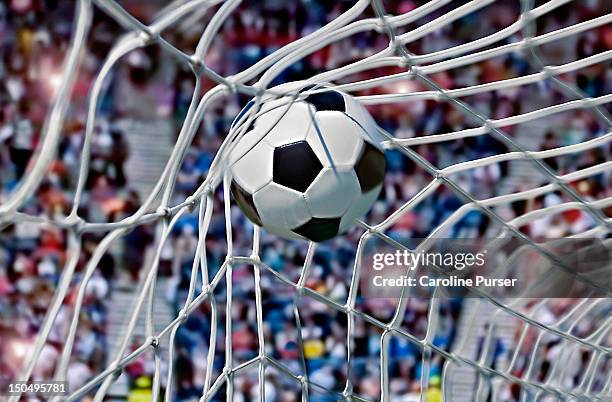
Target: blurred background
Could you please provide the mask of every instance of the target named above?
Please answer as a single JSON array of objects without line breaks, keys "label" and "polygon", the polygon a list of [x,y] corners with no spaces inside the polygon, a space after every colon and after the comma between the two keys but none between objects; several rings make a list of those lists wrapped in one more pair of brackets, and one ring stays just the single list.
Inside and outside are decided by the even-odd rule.
[{"label": "blurred background", "polygon": [[[116,222],[134,213],[161,174],[188,109],[195,83],[192,71],[156,44],[127,54],[115,67],[106,83],[95,125],[90,168],[79,215],[88,222]],[[0,204],[28,171],[49,108],[60,85],[62,64],[71,43],[75,2],[66,0],[7,0],[0,2]],[[366,400],[378,400],[380,393],[380,327],[359,319],[353,326],[354,359],[347,370],[347,316],[310,297],[296,298],[296,290],[265,271],[262,275],[266,352],[296,375],[303,374],[299,356],[303,352],[311,385],[310,401],[337,401],[348,377],[355,395]],[[0,229],[0,380],[12,380],[23,366],[54,293],[67,257],[67,232],[53,225],[21,222]],[[69,384],[73,391],[105,368],[114,358],[144,271],[153,261],[155,224],[142,224],[113,244],[89,282],[68,371]],[[243,70],[282,46],[313,32],[351,7],[354,1],[294,0],[248,0],[227,18],[205,57],[206,65],[224,77]],[[71,210],[80,162],[89,92],[104,60],[124,30],[97,7],[56,157],[37,191],[20,211],[59,220]],[[211,302],[205,301],[179,326],[175,346],[175,361],[167,361],[168,342],[162,345],[163,365],[175,367],[174,401],[194,401],[200,398],[207,368],[219,375],[225,364],[224,341],[218,341],[213,367],[205,367],[211,329]],[[198,220],[196,211],[181,217],[162,249],[156,296],[156,328],[161,331],[181,309],[187,293],[198,236]],[[526,335],[510,373],[545,382],[564,344],[561,338],[507,316],[494,330],[492,359],[481,363],[497,369],[508,364],[522,330]],[[200,185],[233,120],[249,98],[234,94],[210,105],[178,173],[172,204],[179,204]],[[432,100],[415,101],[367,106],[380,126],[397,137],[407,139],[480,126],[450,103]],[[539,151],[578,143],[604,135],[610,128],[593,109],[580,107],[527,123],[502,127],[503,132],[528,150]],[[519,1],[499,0],[407,45],[411,54],[431,53],[487,36],[512,24],[520,15]],[[422,392],[433,402],[439,401],[444,357],[435,353],[428,368],[429,388],[421,391],[422,349],[407,337],[393,336],[390,345],[390,401],[418,401]],[[305,286],[343,304],[347,298],[357,242],[364,229],[356,227],[345,235],[318,245]],[[433,343],[445,351],[455,351],[460,339],[467,339],[461,350],[470,360],[483,354],[483,335],[492,310],[473,300],[443,299]],[[547,78],[538,83],[461,98],[467,104],[490,119],[501,119],[576,99]],[[537,187],[551,181],[526,161],[510,161],[473,169],[451,177],[478,200]],[[387,36],[373,31],[350,36],[312,53],[282,73],[274,83],[303,79],[360,60],[387,47]],[[398,151],[387,151],[388,169],[383,192],[365,221],[378,224],[421,190],[433,177]],[[525,53],[515,52],[430,76],[442,88],[453,89],[527,75],[541,70]],[[237,365],[258,355],[252,267],[237,265],[233,273],[233,354]],[[396,240],[425,237],[466,202],[443,185],[385,232]],[[63,346],[83,268],[105,233],[85,233],[75,279],[32,376],[37,380],[52,378]],[[457,140],[414,146],[414,150],[438,168],[513,150],[489,134]],[[612,27],[606,25],[544,45],[538,51],[546,65],[564,64],[612,49]],[[584,210],[574,209],[532,221],[519,229],[537,242],[585,232],[597,224]],[[287,241],[263,233],[260,258],[270,267],[296,283],[309,246],[306,242]],[[603,0],[571,1],[537,20],[534,35],[540,35],[607,14],[611,4]],[[107,400],[149,401],[154,362],[150,352],[129,363]],[[599,97],[612,92],[612,71],[609,63],[591,66],[557,77],[589,97]],[[192,13],[161,34],[179,49],[191,54],[216,7]],[[223,263],[227,251],[222,192],[218,192],[206,244],[211,278]],[[564,174],[612,160],[610,143],[587,151],[545,160],[555,173]],[[447,237],[493,238],[501,228],[480,212],[470,212],[448,230]],[[582,301],[556,298],[544,303],[526,302],[520,307],[536,321],[552,324]],[[266,371],[266,401],[300,401],[300,386],[272,367]],[[427,331],[430,300],[411,298],[401,328],[421,340]],[[507,220],[537,209],[571,200],[557,190],[531,200],[495,208]],[[611,175],[609,171],[570,184],[586,201],[612,197]],[[253,225],[233,206],[231,218],[235,255],[250,255]],[[479,382],[474,370],[455,368],[451,400],[471,401]],[[599,319],[611,313],[609,299],[565,329],[581,339],[595,332]],[[577,387],[594,351],[579,348],[569,361],[563,387]],[[117,1],[145,24],[152,23],[167,1]],[[386,323],[391,319],[397,302],[357,297],[359,310]],[[256,368],[236,377],[234,402],[258,400]],[[429,90],[418,81],[408,79],[353,94],[357,96]],[[593,390],[602,389],[610,378],[611,361],[609,354],[592,368]],[[411,31],[467,2],[454,1],[400,29],[400,33]],[[427,2],[414,0],[385,1],[388,14],[404,14]],[[226,286],[221,282],[214,296],[219,317],[218,340],[223,340]],[[389,66],[352,75],[339,84],[406,71]],[[496,400],[516,401],[524,390],[517,384],[503,384]],[[144,342],[142,319],[130,344],[134,350]],[[522,30],[490,47],[524,39]],[[537,359],[537,374],[526,372],[530,359]],[[301,329],[297,327],[293,307],[297,302]],[[203,77],[203,93],[215,85]],[[612,347],[611,333],[601,343]],[[375,17],[370,7],[361,18]],[[222,389],[214,400],[226,399]]]}]

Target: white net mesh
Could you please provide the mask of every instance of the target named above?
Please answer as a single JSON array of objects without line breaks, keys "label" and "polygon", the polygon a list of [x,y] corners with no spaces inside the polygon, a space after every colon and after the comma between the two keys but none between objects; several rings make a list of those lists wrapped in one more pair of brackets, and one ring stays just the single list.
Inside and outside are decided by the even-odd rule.
[{"label": "white net mesh", "polygon": [[[589,97],[561,77],[595,66],[609,66],[612,51],[608,50],[556,65],[547,65],[542,48],[610,24],[612,14],[598,16],[535,36],[537,20],[566,4],[569,0],[550,0],[536,7],[531,0],[522,0],[520,18],[491,35],[422,54],[411,54],[410,44],[441,31],[459,19],[495,4],[493,0],[474,0],[449,9],[449,1],[432,1],[399,15],[389,15],[382,0],[360,0],[319,29],[280,48],[238,74],[222,77],[204,62],[217,33],[241,1],[177,0],[160,12],[152,24],[145,25],[123,9],[119,2],[78,0],[75,28],[61,81],[30,170],[0,208],[2,223],[28,222],[55,225],[68,233],[68,254],[60,281],[20,380],[29,380],[74,280],[83,236],[92,232],[106,234],[86,263],[70,313],[70,324],[54,379],[66,380],[88,283],[105,253],[129,231],[140,225],[155,225],[154,254],[144,271],[141,286],[128,324],[122,329],[120,347],[108,366],[64,399],[77,400],[88,394],[101,402],[125,367],[140,356],[154,350],[153,400],[173,397],[176,366],[161,364],[176,360],[174,345],[178,330],[192,312],[205,304],[209,307],[211,330],[201,400],[233,399],[239,377],[257,372],[259,401],[269,394],[270,372],[294,384],[302,400],[394,400],[391,376],[394,339],[403,339],[419,351],[421,400],[437,400],[430,392],[431,367],[442,362],[442,391],[446,400],[461,400],[463,393],[454,387],[454,381],[470,372],[476,379],[467,400],[512,400],[510,387],[518,387],[520,400],[612,400],[610,299],[565,300],[565,308],[543,320],[541,312],[554,309],[560,301],[519,299],[507,300],[488,297],[470,301],[461,319],[465,328],[453,348],[440,346],[434,339],[441,326],[443,299],[431,298],[426,305],[427,325],[422,336],[406,327],[406,309],[416,301],[406,296],[392,306],[392,314],[383,319],[360,306],[361,258],[366,242],[374,238],[399,249],[405,246],[387,233],[442,187],[452,190],[464,203],[426,235],[428,240],[446,234],[462,219],[474,211],[499,227],[500,233],[518,238],[549,259],[557,258],[520,228],[544,218],[580,209],[590,223],[570,234],[576,237],[607,237],[612,222],[605,212],[612,204],[609,189],[599,193],[599,198],[587,197],[573,184],[597,176],[609,177],[612,164],[607,158],[559,175],[549,164],[549,160],[609,147],[611,136],[608,108],[612,95]],[[386,148],[409,160],[432,177],[408,199],[396,201],[394,211],[377,222],[361,222],[347,295],[341,300],[307,285],[318,245],[311,243],[298,276],[279,271],[261,261],[260,230],[255,226],[249,256],[233,248],[232,215],[225,158],[234,139],[240,137],[248,124],[237,124],[219,149],[206,178],[192,195],[175,205],[173,195],[181,164],[211,104],[236,92],[259,99],[283,71],[322,48],[363,32],[375,32],[386,37],[388,46],[357,61],[308,78],[312,83],[333,83],[348,94],[388,87],[396,91],[356,97],[367,106],[424,104],[424,100],[447,103],[449,112],[462,114],[474,127],[401,139],[383,129]],[[92,223],[79,218],[79,212],[90,166],[90,152],[98,108],[104,95],[105,83],[118,61],[130,52],[155,43],[189,67],[195,76],[195,89],[174,148],[157,183],[134,214],[116,223]],[[66,218],[54,219],[30,215],[19,210],[41,183],[58,147],[74,81],[86,42],[94,8],[101,10],[130,32],[119,39],[107,56],[90,93],[80,171],[71,212]],[[175,319],[160,332],[155,328],[155,296],[161,253],[178,220],[195,209],[198,213],[197,246],[186,297]],[[348,371],[342,389],[330,389],[310,378],[304,351],[306,326],[299,317],[305,302],[346,316],[345,362]],[[270,351],[264,323],[263,276],[268,287],[286,287],[292,294],[300,367],[288,367]],[[578,111],[591,114],[602,129],[594,136],[537,152],[524,146],[504,128],[554,121],[556,115]],[[249,266],[254,282],[255,323],[258,352],[244,361],[234,355],[232,286],[239,286],[233,272],[239,266]],[[545,184],[479,199],[462,180],[462,175],[518,160],[527,163]],[[550,99],[525,113],[493,117],[472,100],[492,92],[512,93],[541,85],[554,86],[566,99]],[[469,78],[469,66],[519,52],[528,63],[530,73],[477,84],[445,89],[443,75],[455,71]],[[422,146],[491,136],[509,151],[471,160],[467,156],[440,169],[423,152]],[[379,335],[378,396],[360,395],[362,386],[352,373],[360,357],[355,356],[356,333],[365,325],[376,327]],[[227,255],[221,266],[209,273],[206,243],[219,189],[223,189]],[[164,38],[163,32],[193,14],[202,15],[210,10],[211,16],[193,54],[187,54]],[[495,364],[497,327],[509,321],[520,322],[504,365]],[[552,336],[565,348],[544,369],[541,344]],[[137,322],[144,313],[146,338],[138,347],[130,349]],[[475,333],[468,329],[481,325],[488,321],[478,352],[468,351]],[[502,212],[521,201],[532,205],[510,219]],[[564,201],[549,205],[533,203],[547,194],[561,194]],[[595,323],[586,338],[575,334],[586,316]],[[375,78],[354,81],[359,72],[380,71]],[[218,350],[224,350],[223,370],[215,370]],[[210,90],[201,91],[205,79],[218,84]],[[578,355],[582,372],[571,369]],[[169,345],[167,356],[162,356],[162,341]],[[389,66],[406,71],[385,74]],[[435,15],[420,26],[413,23]],[[416,251],[427,248],[427,239]],[[215,300],[224,297],[224,307]]]}]

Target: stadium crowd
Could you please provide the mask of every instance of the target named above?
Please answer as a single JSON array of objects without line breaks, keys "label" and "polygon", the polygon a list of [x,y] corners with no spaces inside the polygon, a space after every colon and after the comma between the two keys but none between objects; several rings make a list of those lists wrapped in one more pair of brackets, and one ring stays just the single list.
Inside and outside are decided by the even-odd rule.
[{"label": "stadium crowd", "polygon": [[[14,0],[0,3],[0,204],[6,201],[27,171],[38,146],[45,118],[58,87],[61,62],[69,45],[74,2],[58,0]],[[112,222],[134,213],[141,200],[124,165],[129,157],[129,132],[121,131],[121,119],[171,118],[180,127],[195,87],[192,73],[155,45],[130,53],[113,73],[100,106],[91,153],[91,164],[78,214],[89,222]],[[353,351],[350,374],[347,368],[347,316],[305,296],[299,299],[299,328],[294,315],[295,290],[264,271],[262,275],[266,352],[299,376],[302,352],[313,387],[309,399],[316,402],[337,400],[337,394],[327,396],[322,389],[342,392],[348,375],[356,395],[375,400],[380,394],[379,342],[382,330],[357,318],[352,329]],[[15,377],[41,325],[68,257],[67,233],[50,225],[19,222],[0,229],[0,380]],[[243,4],[224,24],[206,56],[206,64],[223,77],[245,69],[283,45],[319,28],[352,5],[353,1],[266,1]],[[21,211],[59,219],[70,211],[77,182],[89,91],[99,68],[120,32],[119,26],[102,12],[96,14],[57,155],[38,190]],[[67,371],[71,388],[76,388],[109,363],[108,321],[108,302],[122,274],[127,273],[134,288],[144,261],[142,250],[152,247],[154,229],[146,224],[123,238],[122,252],[107,252],[88,284],[75,345]],[[236,114],[248,99],[235,95],[211,105],[177,176],[174,202],[183,200],[200,185]],[[472,128],[477,123],[446,102],[420,101],[408,104],[376,105],[370,109],[380,126],[400,138],[411,138]],[[183,323],[176,336],[176,401],[198,400],[203,386],[211,324],[211,304],[204,303]],[[347,299],[357,241],[361,232],[357,227],[346,235],[318,245],[305,286],[342,303]],[[490,34],[512,23],[519,15],[517,2],[507,1],[467,16],[407,46],[415,55],[436,51]],[[180,218],[162,253],[162,273],[171,276],[168,301],[178,313],[187,292],[197,240],[198,225],[196,212]],[[371,32],[329,45],[287,69],[276,82],[300,80],[363,58],[387,46],[386,36]],[[399,151],[387,151],[388,170],[383,191],[366,222],[380,222],[421,190],[433,177]],[[231,333],[235,361],[244,362],[258,355],[252,268],[235,265],[232,314],[235,323]],[[408,212],[387,233],[396,240],[425,237],[465,202],[443,185],[433,195]],[[32,378],[50,378],[59,360],[84,267],[101,238],[89,233],[83,240],[75,278]],[[525,55],[513,54],[432,76],[438,84],[450,89],[529,74],[532,70]],[[468,97],[464,101],[495,120],[530,111],[526,98],[537,95],[553,104],[564,101],[564,95],[549,81],[541,85]],[[422,350],[404,338],[393,337],[390,343],[391,401],[419,401]],[[512,148],[488,135],[418,146],[414,149],[433,165],[439,167],[507,152]],[[590,110],[562,114],[537,143],[534,151],[569,145],[602,135],[605,129]],[[306,242],[289,242],[263,234],[260,257],[267,266],[297,282],[307,250]],[[539,219],[520,229],[537,240],[579,233],[595,225],[587,212],[577,209]],[[458,178],[462,186],[479,200],[499,194],[513,166],[507,162],[471,170]],[[226,258],[226,233],[221,194],[216,195],[213,215],[206,242],[207,260],[211,278]],[[594,54],[611,47],[610,27],[579,35],[577,41],[563,44],[566,62]],[[563,6],[537,28],[545,32],[596,16],[603,0]],[[598,147],[576,155],[546,159],[551,168],[561,175],[611,159],[611,148]],[[462,306],[462,300],[442,301],[434,344],[447,350],[452,347]],[[588,97],[611,93],[610,72],[596,66],[568,75]],[[279,371],[268,370],[265,401],[298,401],[298,386]],[[470,213],[450,229],[448,237],[485,237],[497,228],[481,213]],[[404,319],[404,329],[418,337],[426,335],[429,301],[411,298]],[[252,224],[234,207],[231,218],[235,254],[250,255]],[[507,219],[570,199],[559,190],[529,202],[514,202],[510,209],[497,211]],[[610,174],[602,174],[571,184],[587,200],[611,196]],[[134,402],[144,394],[154,366],[149,358],[127,367]],[[203,25],[195,23],[194,28],[169,30],[166,39],[187,52],[195,49]],[[235,378],[235,402],[257,400],[257,370]],[[395,303],[358,297],[358,309],[384,321],[391,318]],[[363,95],[427,90],[422,83],[408,81],[357,93]],[[437,402],[443,361],[438,355],[429,369],[430,402]],[[148,23],[155,15],[154,2],[124,2],[129,11]],[[384,2],[392,14],[410,11],[422,1]],[[397,67],[352,75],[351,81],[403,71]],[[220,374],[225,362],[224,343],[220,341],[213,368]],[[220,285],[216,312],[223,318],[225,287]],[[517,126],[503,129],[508,136],[516,136]],[[144,93],[151,103],[132,102]],[[224,324],[220,317],[218,340],[222,339]],[[204,80],[204,91],[214,83]],[[523,190],[521,183],[509,191]],[[435,16],[451,9],[445,6]]]}]

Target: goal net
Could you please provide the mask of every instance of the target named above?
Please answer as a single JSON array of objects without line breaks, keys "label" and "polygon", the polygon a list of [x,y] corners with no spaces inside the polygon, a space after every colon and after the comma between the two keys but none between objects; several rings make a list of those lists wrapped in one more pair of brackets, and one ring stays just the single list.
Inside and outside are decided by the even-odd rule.
[{"label": "goal net", "polygon": [[[219,35],[236,29],[235,14],[242,14],[242,24],[262,24],[240,0],[176,0],[159,11],[151,23],[142,22],[115,0],[77,0],[69,45],[36,150],[22,179],[0,204],[2,229],[21,223],[54,227],[66,234],[66,259],[17,381],[42,380],[34,376],[59,316],[68,317],[52,379],[63,382],[69,377],[77,346],[86,302],[104,256],[140,227],[152,228],[152,243],[145,259],[145,249],[124,251],[143,254],[138,291],[115,349],[102,368],[57,400],[107,400],[114,383],[135,361],[147,360],[152,374],[149,383],[136,383],[150,400],[289,400],[472,401],[548,400],[603,401],[612,399],[612,331],[608,256],[567,258],[550,244],[563,238],[577,241],[589,253],[596,238],[601,252],[609,248],[612,200],[610,130],[612,17],[605,1],[535,0],[412,1],[362,0],[338,2],[312,30],[298,30],[296,21],[287,21],[290,40],[279,40],[272,26],[258,31],[273,49],[228,74],[219,73]],[[288,77],[331,86],[350,94],[366,106],[378,123],[389,163],[383,191],[372,211],[345,235],[321,244],[281,240],[248,223],[232,202],[227,155],[257,114],[256,106],[233,122],[222,144],[209,140],[216,153],[204,178],[185,198],[178,188],[191,147],[203,127],[237,111],[227,106],[227,100],[259,103],[266,94],[294,96],[270,90]],[[84,219],[79,212],[87,197],[98,120],[112,76],[129,54],[154,46],[192,75],[193,85],[171,152],[155,184],[126,217],[100,223]],[[441,238],[468,239],[495,256],[498,277],[508,277],[513,270],[551,268],[516,293],[498,296],[475,287],[450,298],[444,286],[435,286],[424,294],[414,294],[406,285],[393,297],[367,292],[372,273],[367,261],[372,248],[423,253]],[[78,173],[69,214],[36,214],[23,208],[44,182],[65,136],[67,115],[76,107],[87,108]],[[98,69],[85,105],[71,105],[76,79],[88,47],[92,18],[98,13],[124,29]],[[167,248],[188,247],[172,241],[178,232],[189,232],[181,222],[190,216],[195,222],[188,237],[195,252],[172,269],[177,282],[176,313],[169,323],[155,322]],[[199,327],[189,319],[194,313],[203,318],[206,343],[198,350],[185,347],[185,325]],[[200,30],[192,51],[177,47],[169,30]],[[195,361],[198,392],[185,394],[185,359]],[[90,234],[103,236],[91,250],[82,249]],[[276,307],[271,297],[290,299],[288,307]],[[274,10],[281,16],[294,17],[282,4]],[[135,336],[143,320],[145,337]],[[576,284],[581,292],[563,292]],[[233,38],[248,44],[250,37]]]}]

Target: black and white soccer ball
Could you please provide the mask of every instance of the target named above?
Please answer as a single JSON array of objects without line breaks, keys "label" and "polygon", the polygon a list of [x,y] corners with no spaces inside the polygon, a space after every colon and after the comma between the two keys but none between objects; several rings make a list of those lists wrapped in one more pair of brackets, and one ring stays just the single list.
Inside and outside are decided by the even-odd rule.
[{"label": "black and white soccer ball", "polygon": [[[386,162],[376,124],[366,109],[349,95],[327,87],[292,83],[273,88],[273,92],[287,94],[281,96],[265,95],[250,125],[229,153],[229,162],[232,176],[231,191],[238,206],[249,219],[269,232],[285,238],[304,238],[317,242],[326,240],[346,231],[359,218],[366,214],[376,200],[381,190],[385,172]],[[247,113],[255,103],[253,99],[234,120],[233,129],[244,129],[241,125],[249,122]]]}]

